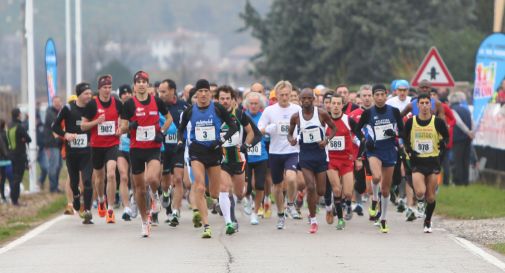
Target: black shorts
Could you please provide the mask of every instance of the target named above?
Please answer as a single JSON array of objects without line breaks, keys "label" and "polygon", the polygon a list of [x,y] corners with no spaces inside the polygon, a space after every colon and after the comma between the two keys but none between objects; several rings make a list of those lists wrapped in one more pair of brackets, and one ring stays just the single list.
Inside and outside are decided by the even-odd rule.
[{"label": "black shorts", "polygon": [[162,159],[163,163],[163,174],[167,174],[169,173],[173,174],[174,170],[174,168],[184,168],[184,149],[182,149],[176,153],[175,152],[175,147],[169,147],[165,146],[165,150],[163,153]]},{"label": "black shorts", "polygon": [[127,164],[130,164],[130,156],[129,152],[123,151],[118,151],[118,157],[122,157],[126,159],[125,160],[129,163]]},{"label": "black shorts", "polygon": [[221,169],[225,171],[230,175],[232,176],[235,175],[239,175],[243,173],[244,173],[245,169],[246,162],[245,161],[243,162],[230,162],[224,163],[221,165]]},{"label": "black shorts", "polygon": [[294,153],[290,154],[271,154],[269,157],[269,163],[271,170],[272,183],[276,185],[279,184],[283,181],[284,177],[284,171],[291,170],[296,171],[298,163],[298,153]]},{"label": "black shorts", "polygon": [[250,184],[252,190],[252,184],[253,172],[255,181],[254,185],[254,189],[259,190],[264,190],[268,163],[268,160],[258,161],[260,162],[249,163],[247,164],[246,173],[246,180],[249,186]]},{"label": "black shorts", "polygon": [[117,161],[118,151],[118,146],[116,145],[117,146],[105,147],[107,148],[101,147],[92,147],[91,150],[93,169],[102,169],[106,163],[107,162],[111,160],[116,161]]},{"label": "black shorts", "polygon": [[412,173],[420,173],[424,175],[424,176],[428,176],[434,174],[439,174],[441,170],[441,167],[439,157],[431,157],[427,158],[416,158],[410,161],[412,170]]},{"label": "black shorts", "polygon": [[146,164],[152,160],[155,160],[160,161],[160,149],[158,148],[140,149],[142,148],[131,148],[130,152],[130,156],[131,164],[132,174],[137,175],[143,173],[145,170]]},{"label": "black shorts", "polygon": [[189,149],[189,153],[190,161],[199,161],[207,168],[221,165],[222,157],[223,157],[221,149],[212,149],[202,145],[195,143],[191,143]]}]

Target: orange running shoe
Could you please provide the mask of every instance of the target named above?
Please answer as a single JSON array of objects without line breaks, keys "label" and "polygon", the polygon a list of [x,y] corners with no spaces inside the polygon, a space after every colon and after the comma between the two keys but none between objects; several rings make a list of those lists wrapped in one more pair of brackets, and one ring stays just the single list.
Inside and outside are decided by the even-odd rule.
[{"label": "orange running shoe", "polygon": [[106,206],[105,200],[104,202],[100,202],[97,209],[99,216],[103,218],[104,217],[106,216],[106,211],[107,213]]},{"label": "orange running shoe", "polygon": [[114,212],[112,209],[110,209],[107,211],[106,218],[106,223],[111,224],[115,223],[115,219]]}]

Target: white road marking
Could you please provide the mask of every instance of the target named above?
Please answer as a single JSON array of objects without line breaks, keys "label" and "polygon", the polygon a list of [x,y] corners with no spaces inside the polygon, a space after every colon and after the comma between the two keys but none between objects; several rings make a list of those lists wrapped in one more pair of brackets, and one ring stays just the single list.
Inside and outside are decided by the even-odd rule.
[{"label": "white road marking", "polygon": [[460,245],[469,251],[477,256],[479,256],[486,261],[491,264],[492,264],[500,269],[505,272],[505,263],[494,256],[488,253],[468,240],[452,235],[450,235],[451,238]]}]

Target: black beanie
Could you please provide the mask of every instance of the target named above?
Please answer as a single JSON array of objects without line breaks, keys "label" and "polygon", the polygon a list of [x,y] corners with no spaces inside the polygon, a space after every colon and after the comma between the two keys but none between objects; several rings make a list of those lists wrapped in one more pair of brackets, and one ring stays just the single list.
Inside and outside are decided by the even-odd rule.
[{"label": "black beanie", "polygon": [[195,90],[197,90],[197,91],[201,89],[209,89],[210,91],[210,85],[208,81],[204,79],[201,79],[197,81],[195,85]]},{"label": "black beanie", "polygon": [[75,90],[77,96],[81,96],[79,95],[81,94],[85,91],[89,89],[91,89],[90,84],[85,82],[84,82],[77,84]]},{"label": "black beanie", "polygon": [[386,87],[382,84],[375,84],[372,89],[372,93],[374,94],[379,91],[387,92],[385,91],[387,91]]},{"label": "black beanie", "polygon": [[119,96],[120,98],[123,94],[128,93],[132,93],[132,90],[129,84],[124,84],[119,87]]}]

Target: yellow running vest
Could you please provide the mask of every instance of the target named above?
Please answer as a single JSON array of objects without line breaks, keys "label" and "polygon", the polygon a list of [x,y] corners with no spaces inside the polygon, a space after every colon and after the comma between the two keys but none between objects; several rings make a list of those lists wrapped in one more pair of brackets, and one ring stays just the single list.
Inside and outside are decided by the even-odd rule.
[{"label": "yellow running vest", "polygon": [[417,121],[417,116],[413,118],[412,129],[410,135],[411,145],[413,150],[419,153],[418,158],[438,157],[440,152],[438,144],[441,137],[437,131],[435,125],[435,116],[433,115],[430,122],[427,126],[420,126]]}]

